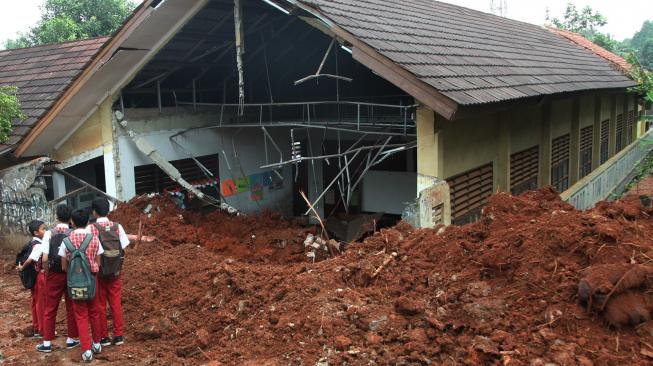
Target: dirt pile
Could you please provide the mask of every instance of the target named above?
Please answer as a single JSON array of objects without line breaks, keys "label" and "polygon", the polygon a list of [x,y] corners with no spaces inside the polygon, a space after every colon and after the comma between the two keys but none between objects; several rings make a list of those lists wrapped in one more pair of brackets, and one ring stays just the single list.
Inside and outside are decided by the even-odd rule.
[{"label": "dirt pile", "polygon": [[[232,217],[217,212],[204,217],[171,209],[161,202],[145,222],[146,232],[163,240],[157,243],[143,243],[128,252],[124,278],[124,310],[132,342],[119,353],[104,354],[105,361],[125,362],[135,355],[145,362],[198,363],[261,365],[467,364],[542,365],[552,362],[559,365],[603,365],[650,364],[653,360],[653,323],[615,329],[606,320],[625,316],[613,307],[609,314],[583,307],[578,285],[582,278],[591,278],[591,269],[603,265],[649,265],[653,259],[653,224],[651,208],[642,207],[638,199],[599,204],[595,209],[581,213],[559,199],[553,190],[543,189],[516,197],[500,194],[493,196],[478,223],[438,230],[416,229],[404,224],[378,232],[361,243],[350,244],[343,255],[313,264],[300,252],[306,230],[268,216],[260,218]],[[639,284],[632,285],[620,302],[650,306]],[[136,211],[122,210],[117,218],[135,232],[142,207],[131,206]],[[293,244],[296,254],[277,257],[281,239]],[[143,348],[156,351],[143,354]]]},{"label": "dirt pile", "polygon": [[212,251],[251,262],[258,261],[283,263],[301,261],[305,260],[303,243],[309,233],[314,233],[314,229],[305,227],[283,219],[271,212],[267,212],[260,215],[231,215],[223,211],[214,211],[204,214],[180,209],[169,197],[156,195],[151,197],[140,196],[121,206],[111,213],[110,218],[123,224],[125,230],[132,234],[137,234],[140,226],[143,235],[155,235],[159,243],[174,246],[182,244],[192,244],[199,245]]}]

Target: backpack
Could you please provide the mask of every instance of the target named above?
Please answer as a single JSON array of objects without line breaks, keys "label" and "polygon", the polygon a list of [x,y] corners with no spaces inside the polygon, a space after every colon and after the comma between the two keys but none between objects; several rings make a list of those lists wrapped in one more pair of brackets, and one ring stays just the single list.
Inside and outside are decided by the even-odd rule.
[{"label": "backpack", "polygon": [[69,296],[74,300],[79,300],[86,301],[91,300],[95,297],[96,283],[95,277],[92,274],[89,260],[85,252],[93,238],[93,234],[87,234],[79,248],[75,248],[68,237],[63,239],[63,243],[71,254],[70,257],[67,272],[67,284]]},{"label": "backpack", "polygon": [[118,228],[120,227],[115,222],[105,226],[95,223],[93,224],[98,231],[98,236],[104,252],[100,257],[100,270],[98,274],[100,277],[107,278],[114,278],[120,275],[124,259],[124,251],[121,246]]},{"label": "backpack", "polygon": [[[25,289],[32,289],[35,285],[37,276],[37,272],[34,265],[30,265],[23,268],[23,270],[19,272],[19,276],[23,285]],[[33,248],[34,244],[31,239],[19,252],[16,256],[16,265],[23,263],[28,259],[31,252]]]},{"label": "backpack", "polygon": [[61,258],[58,254],[59,247],[63,241],[63,239],[67,237],[71,230],[67,229],[64,233],[60,233],[55,229],[50,230],[51,234],[49,246],[49,250],[48,261],[49,271],[59,273],[65,273],[61,265]]}]

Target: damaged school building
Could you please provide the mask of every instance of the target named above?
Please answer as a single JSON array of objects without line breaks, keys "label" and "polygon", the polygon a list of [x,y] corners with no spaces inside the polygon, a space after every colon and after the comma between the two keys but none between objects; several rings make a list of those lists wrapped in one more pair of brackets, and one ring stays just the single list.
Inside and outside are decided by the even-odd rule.
[{"label": "damaged school building", "polygon": [[116,200],[127,200],[144,193],[159,192],[178,196],[188,191],[205,201],[247,213],[273,209],[290,218],[309,212],[302,191],[323,218],[336,214],[381,213],[395,220],[403,216],[421,226],[474,221],[490,193],[500,190],[516,193],[551,184],[578,207],[588,206],[605,197],[647,151],[635,141],[647,132],[639,120],[639,98],[626,90],[634,84],[622,59],[588,45],[568,34],[436,1],[219,0],[145,0],[114,36],[0,52],[0,84],[17,86],[27,120],[16,124],[9,140],[0,146],[3,165],[44,167],[34,185],[45,187],[43,197],[26,194],[23,201],[14,199],[17,194],[2,192],[4,225],[35,213],[15,206],[27,207],[30,199],[51,204],[65,200],[84,208],[100,190]]}]

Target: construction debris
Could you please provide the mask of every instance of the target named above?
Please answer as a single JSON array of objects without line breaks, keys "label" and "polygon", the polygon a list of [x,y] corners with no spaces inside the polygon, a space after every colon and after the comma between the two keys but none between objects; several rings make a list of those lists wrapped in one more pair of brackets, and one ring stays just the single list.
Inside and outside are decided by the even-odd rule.
[{"label": "construction debris", "polygon": [[[327,365],[409,364],[466,365],[645,365],[653,361],[653,323],[650,319],[649,276],[653,253],[653,208],[641,206],[639,198],[600,204],[594,209],[582,213],[560,200],[553,190],[543,189],[515,197],[502,193],[491,197],[478,222],[460,227],[418,230],[404,223],[375,233],[361,242],[350,244],[341,255],[312,263],[304,250],[317,244],[324,253],[325,240],[318,239],[316,228],[307,228],[268,215],[234,217],[218,210],[205,216],[180,210],[166,197],[145,198],[120,206],[112,217],[123,222],[128,232],[137,232],[140,218],[146,234],[156,236],[158,240],[128,250],[123,279],[123,304],[129,343],[102,352],[103,362],[118,365],[138,360],[174,364]],[[6,358],[33,346],[15,331],[10,346],[3,349]],[[151,218],[141,211],[151,204]],[[155,344],[156,355],[149,354]]]}]

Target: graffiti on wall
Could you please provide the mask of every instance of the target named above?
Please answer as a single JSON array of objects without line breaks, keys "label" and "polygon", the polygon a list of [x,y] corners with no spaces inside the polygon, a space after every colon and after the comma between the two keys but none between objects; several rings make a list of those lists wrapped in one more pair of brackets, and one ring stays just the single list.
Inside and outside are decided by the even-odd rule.
[{"label": "graffiti on wall", "polygon": [[50,211],[45,194],[47,188],[44,177],[40,176],[43,166],[49,159],[41,158],[5,169],[0,171],[0,229],[4,235],[9,234],[27,234],[27,224],[34,219],[38,219],[48,222],[50,218]]},{"label": "graffiti on wall", "polygon": [[224,197],[229,197],[244,193],[249,193],[251,201],[262,201],[265,196],[265,191],[273,191],[282,188],[283,182],[274,171],[266,171],[266,172],[249,175],[250,176],[239,177],[232,179],[226,179],[221,182],[221,192]]}]

